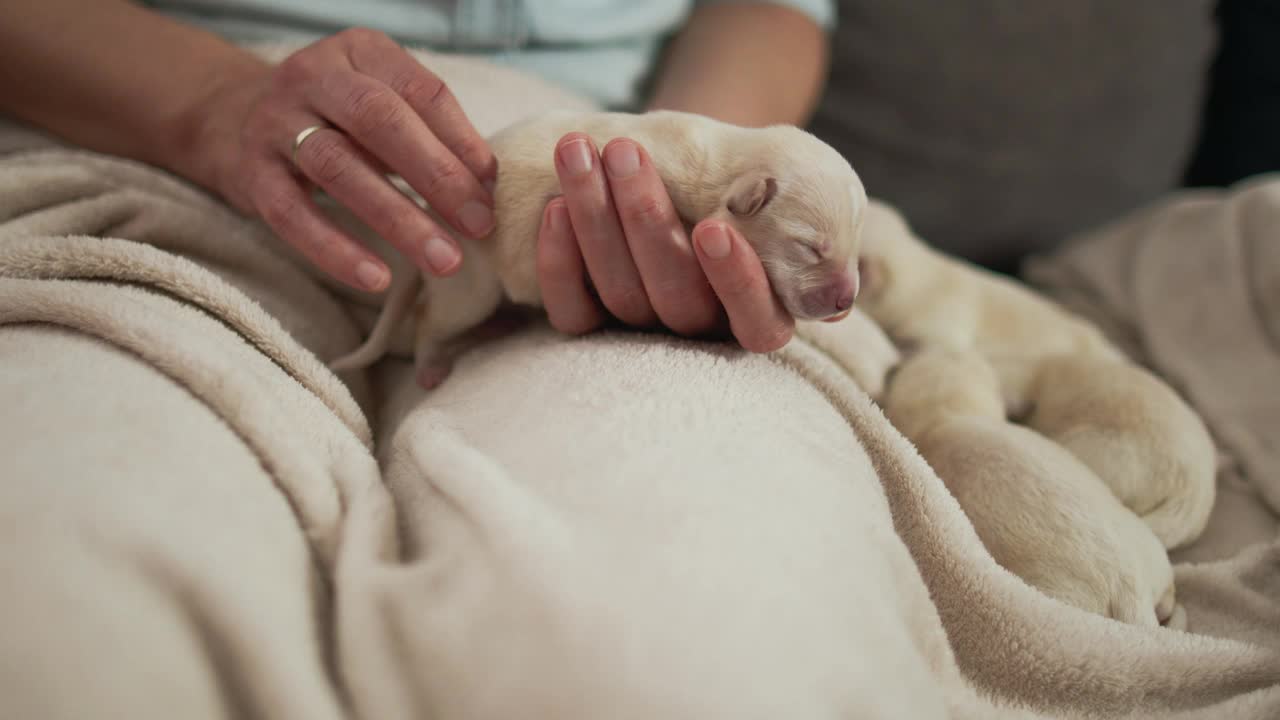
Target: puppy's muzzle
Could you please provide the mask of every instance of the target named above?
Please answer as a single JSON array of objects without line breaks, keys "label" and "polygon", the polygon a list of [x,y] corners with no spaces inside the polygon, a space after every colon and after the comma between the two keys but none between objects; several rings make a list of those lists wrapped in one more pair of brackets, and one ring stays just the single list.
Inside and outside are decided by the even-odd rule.
[{"label": "puppy's muzzle", "polygon": [[856,272],[843,271],[832,275],[826,283],[815,288],[805,291],[801,298],[802,309],[811,318],[832,322],[843,319],[849,312],[859,291],[859,279]]}]

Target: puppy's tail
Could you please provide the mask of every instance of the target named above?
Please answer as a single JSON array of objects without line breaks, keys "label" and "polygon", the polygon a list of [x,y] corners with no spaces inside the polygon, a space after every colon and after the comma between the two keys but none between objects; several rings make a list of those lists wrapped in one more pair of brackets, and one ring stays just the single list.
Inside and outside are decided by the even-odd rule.
[{"label": "puppy's tail", "polygon": [[422,285],[422,274],[408,267],[403,274],[394,278],[381,311],[369,336],[362,345],[350,353],[340,357],[329,363],[330,369],[337,373],[366,367],[382,357],[390,344],[392,335],[408,313],[417,294]]}]

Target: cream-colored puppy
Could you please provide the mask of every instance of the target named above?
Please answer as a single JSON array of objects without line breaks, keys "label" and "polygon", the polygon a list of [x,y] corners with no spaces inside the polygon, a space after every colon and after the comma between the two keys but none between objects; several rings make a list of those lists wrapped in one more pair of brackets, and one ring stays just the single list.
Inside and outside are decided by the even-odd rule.
[{"label": "cream-colored puppy", "polygon": [[888,375],[901,358],[898,348],[877,324],[855,306],[844,320],[835,323],[819,322],[797,322],[794,334],[828,356],[848,374],[857,385],[873,399],[882,397]]},{"label": "cream-colored puppy", "polygon": [[[1005,357],[1021,359],[1066,354],[1122,359],[1121,355],[1096,328],[1008,278],[934,250],[914,234],[902,216],[889,205],[872,200],[866,210],[859,265],[862,285],[858,304],[899,343],[904,345],[925,344],[959,349],[974,348],[994,363]],[[1021,376],[1013,389],[1021,389],[1027,380]],[[1002,386],[1010,383],[1002,376]]]},{"label": "cream-colored puppy", "polygon": [[1203,532],[1214,503],[1216,452],[1204,423],[1169,387],[1135,365],[1085,357],[1062,356],[1039,362],[1027,393],[1034,401],[1022,422],[1069,450],[1106,482],[1123,503],[1144,519],[1168,549],[1185,545]]},{"label": "cream-colored puppy", "polygon": [[709,218],[720,218],[735,227],[758,253],[773,289],[786,309],[797,319],[832,319],[847,313],[858,291],[855,265],[866,195],[858,176],[840,154],[808,133],[790,126],[747,129],[693,114],[663,111],[644,114],[563,112],[541,115],[505,129],[488,140],[500,166],[495,192],[496,227],[489,239],[463,242],[464,270],[449,278],[425,278],[417,272],[400,272],[369,340],[353,353],[330,364],[336,370],[365,366],[385,353],[406,314],[415,316],[414,356],[425,385],[441,381],[454,353],[449,343],[487,320],[504,301],[534,307],[542,305],[536,270],[536,235],[545,204],[560,192],[552,155],[556,141],[570,131],[583,131],[601,147],[613,138],[627,136],[644,145],[682,220],[690,226]]},{"label": "cream-colored puppy", "polygon": [[1181,624],[1181,613],[1176,613],[1172,569],[1165,550],[1149,528],[1119,502],[1090,469],[1052,441],[1006,420],[998,380],[992,367],[975,351],[926,349],[906,358],[891,376],[884,404],[887,416],[916,447],[956,498],[995,561],[1042,592],[1067,604],[1127,623],[1143,625]]},{"label": "cream-colored puppy", "polygon": [[867,208],[860,256],[861,290],[859,305],[901,345],[975,350],[996,368],[1007,414],[1059,441],[1091,468],[1131,510],[1144,517],[1167,547],[1183,545],[1198,537],[1204,528],[1215,497],[1215,449],[1204,425],[1170,387],[1148,372],[1130,363],[1096,328],[1015,281],[938,252],[916,237],[901,216],[887,205],[872,201]]}]

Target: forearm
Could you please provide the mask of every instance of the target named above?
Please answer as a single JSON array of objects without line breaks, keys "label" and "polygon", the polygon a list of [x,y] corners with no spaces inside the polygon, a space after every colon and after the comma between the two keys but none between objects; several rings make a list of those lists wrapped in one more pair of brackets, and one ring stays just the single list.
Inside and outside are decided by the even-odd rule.
[{"label": "forearm", "polygon": [[700,6],[693,13],[684,30],[673,40],[659,69],[649,109],[668,109],[699,113],[739,125],[754,126],[782,123],[803,125],[811,115],[825,81],[828,59],[828,39],[820,26],[802,12],[774,4],[725,3]]},{"label": "forearm", "polygon": [[265,65],[246,52],[213,35],[173,21],[125,0],[4,0],[0,10],[0,113],[22,120],[80,146],[157,165],[209,186],[213,181],[196,152],[204,128],[202,110],[217,88],[263,70]]}]

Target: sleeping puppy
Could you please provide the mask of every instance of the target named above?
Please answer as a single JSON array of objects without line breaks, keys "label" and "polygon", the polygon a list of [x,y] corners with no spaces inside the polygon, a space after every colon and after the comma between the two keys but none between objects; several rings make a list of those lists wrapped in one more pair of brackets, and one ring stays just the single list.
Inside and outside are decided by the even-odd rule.
[{"label": "sleeping puppy", "polygon": [[542,305],[536,270],[537,231],[546,203],[560,192],[553,160],[554,145],[566,132],[583,131],[601,147],[614,137],[630,137],[645,146],[681,218],[689,227],[707,218],[720,218],[736,228],[759,254],[774,292],[795,319],[838,319],[848,312],[859,289],[855,267],[866,195],[860,180],[843,156],[808,133],[791,126],[746,129],[692,114],[664,111],[644,114],[560,112],[538,116],[505,129],[488,140],[500,166],[495,191],[495,228],[489,239],[461,242],[465,259],[460,272],[448,278],[426,278],[418,272],[400,272],[389,293],[381,314],[368,340],[356,351],[330,364],[335,371],[362,367],[378,359],[394,345],[394,336],[406,316],[413,316],[413,350],[420,383],[429,388],[443,380],[454,357],[472,342],[466,334],[487,320],[504,301],[533,308]]},{"label": "sleeping puppy", "polygon": [[1168,548],[1186,544],[1203,533],[1214,499],[1215,449],[1204,425],[1170,387],[1147,371],[1132,364],[1099,330],[1015,281],[938,252],[916,237],[899,213],[876,201],[867,207],[859,270],[863,280],[859,304],[899,345],[974,350],[996,369],[1006,414],[1060,442],[1099,477],[1127,507],[1145,518]]},{"label": "sleeping puppy", "polygon": [[829,357],[850,376],[854,383],[873,399],[878,399],[882,396],[887,379],[893,368],[902,359],[898,348],[877,324],[855,306],[844,320],[836,323],[818,322],[797,322],[795,328],[795,335]]},{"label": "sleeping puppy", "polygon": [[1207,524],[1215,496],[1216,451],[1203,421],[1182,402],[1172,389],[1133,364],[1066,356],[1048,359],[1038,364],[1028,395],[1036,400],[1022,422],[1069,450],[1103,480],[1124,504],[1144,519],[1167,549],[1175,549],[1201,535]]},{"label": "sleeping puppy", "polygon": [[1006,420],[997,377],[989,364],[974,351],[933,349],[920,351],[902,362],[891,377],[883,406],[889,419],[915,445],[961,505],[980,538],[997,563],[1047,595],[1084,610],[1137,625],[1181,624],[1182,613],[1176,613],[1172,568],[1164,548],[1146,525],[1123,506],[1089,468],[1050,440]]},{"label": "sleeping puppy", "polygon": [[[1037,295],[1015,281],[932,249],[914,234],[902,216],[890,206],[873,200],[867,207],[859,272],[862,285],[859,306],[881,325],[897,343],[909,346],[926,344],[957,349],[974,348],[991,361],[1000,358],[1071,354],[1122,359],[1121,355],[1096,328]],[[1028,380],[1021,376],[1011,387],[1019,390]]]}]

